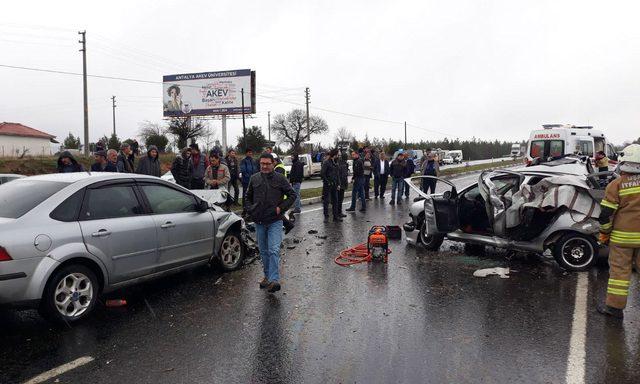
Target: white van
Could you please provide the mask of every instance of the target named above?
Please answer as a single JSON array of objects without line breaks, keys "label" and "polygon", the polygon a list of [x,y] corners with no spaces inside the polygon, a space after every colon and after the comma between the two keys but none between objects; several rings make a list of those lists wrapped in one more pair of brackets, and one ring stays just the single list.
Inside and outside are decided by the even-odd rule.
[{"label": "white van", "polygon": [[521,156],[521,144],[519,143],[513,143],[511,149],[510,156],[514,158]]},{"label": "white van", "polygon": [[529,162],[537,158],[544,159],[560,157],[565,155],[576,154],[586,156],[593,158],[596,152],[600,151],[604,151],[609,159],[614,161],[617,160],[617,155],[613,146],[607,139],[602,131],[596,130],[589,126],[582,126],[555,124],[543,125],[543,129],[533,130],[530,135],[530,139],[527,146],[526,157]]}]

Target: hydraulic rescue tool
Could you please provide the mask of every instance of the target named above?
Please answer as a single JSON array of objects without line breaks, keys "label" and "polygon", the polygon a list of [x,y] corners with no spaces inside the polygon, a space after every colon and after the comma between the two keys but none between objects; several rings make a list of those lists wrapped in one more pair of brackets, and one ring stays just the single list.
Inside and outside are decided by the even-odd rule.
[{"label": "hydraulic rescue tool", "polygon": [[338,265],[345,266],[377,260],[387,263],[388,261],[388,256],[390,252],[386,227],[382,226],[374,226],[369,230],[367,242],[344,250],[335,258],[335,261]]}]

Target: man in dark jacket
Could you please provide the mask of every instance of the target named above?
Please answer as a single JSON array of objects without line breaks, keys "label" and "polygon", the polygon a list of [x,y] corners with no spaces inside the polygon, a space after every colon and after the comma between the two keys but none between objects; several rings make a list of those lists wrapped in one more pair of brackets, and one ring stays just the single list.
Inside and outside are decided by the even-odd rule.
[{"label": "man in dark jacket", "polygon": [[394,205],[396,200],[396,191],[397,193],[397,203],[402,204],[401,198],[403,194],[404,188],[404,178],[406,174],[406,161],[404,158],[404,153],[400,152],[395,159],[391,162],[390,167],[390,174],[392,178],[392,189],[390,205]]},{"label": "man in dark jacket", "polygon": [[193,143],[190,145],[191,151],[191,157],[189,161],[190,184],[190,188],[196,190],[200,190],[205,188],[205,184],[204,179],[205,173],[208,166],[208,162],[205,158],[206,156],[202,155],[200,151],[197,143]]},{"label": "man in dark jacket", "polygon": [[337,222],[343,221],[340,215],[340,208],[338,206],[339,171],[335,160],[338,150],[334,149],[329,152],[328,157],[322,164],[321,171],[321,177],[323,182],[322,197],[324,217],[324,221],[328,223],[329,217],[329,203],[332,207],[333,220]]},{"label": "man in dark jacket", "polygon": [[121,146],[121,150],[118,155],[117,162],[117,166],[118,172],[123,173],[134,173],[135,169],[134,164],[135,157],[131,148],[130,144],[124,142]]},{"label": "man in dark jacket", "polygon": [[94,153],[95,161],[91,166],[90,171],[93,172],[104,172],[107,164],[106,152],[103,150],[99,150]]},{"label": "man in dark jacket", "polygon": [[260,173],[254,174],[251,178],[247,190],[246,197],[247,209],[255,224],[258,246],[263,265],[264,278],[259,284],[261,288],[267,288],[270,293],[280,290],[279,262],[280,256],[280,248],[283,236],[283,222],[282,217],[295,201],[296,194],[286,178],[281,174],[274,172],[275,162],[271,154],[263,153],[260,158]]},{"label": "man in dark jacket", "polygon": [[233,196],[235,202],[238,202],[239,194],[239,188],[238,184],[239,174],[239,164],[238,160],[236,156],[236,151],[232,149],[228,151],[226,159],[226,166],[228,167],[230,174],[230,179],[228,184],[228,188],[229,192],[231,192],[232,187],[234,191]]},{"label": "man in dark jacket", "polygon": [[384,199],[386,190],[389,172],[389,162],[386,158],[386,154],[384,152],[380,152],[378,160],[374,160],[374,196]]},{"label": "man in dark jacket", "polygon": [[189,165],[189,161],[191,154],[191,149],[185,146],[182,150],[180,155],[175,158],[172,164],[171,172],[173,176],[176,183],[188,189],[190,188],[190,181],[191,177]]},{"label": "man in dark jacket", "polygon": [[292,155],[292,160],[291,169],[289,175],[289,180],[297,196],[292,213],[301,213],[301,205],[300,196],[301,184],[304,178],[304,164],[300,161],[297,153]]},{"label": "man in dark jacket", "polygon": [[[410,153],[406,160],[405,178],[412,177],[415,171],[415,164],[414,160],[411,155]],[[406,198],[409,198],[410,193],[410,189],[408,185],[404,185],[404,193]]]},{"label": "man in dark jacket", "polygon": [[149,175],[159,177],[161,176],[160,166],[160,162],[158,158],[159,153],[157,147],[154,145],[150,145],[148,148],[147,155],[140,159],[136,173],[141,174]]},{"label": "man in dark jacket", "polygon": [[247,149],[245,158],[241,160],[240,165],[241,182],[242,184],[243,192],[242,196],[243,200],[243,214],[247,213],[246,212],[246,194],[251,177],[259,171],[259,167],[253,158],[253,154],[254,154],[252,149]]},{"label": "man in dark jacket", "polygon": [[366,209],[366,203],[364,191],[364,185],[365,181],[364,172],[364,167],[363,162],[360,158],[360,155],[357,151],[352,152],[353,166],[353,174],[352,178],[353,188],[352,193],[351,206],[345,211],[351,212],[355,211],[357,198],[359,197],[361,201],[361,207],[360,211],[365,213]]},{"label": "man in dark jacket", "polygon": [[349,165],[347,161],[348,157],[346,153],[341,154],[343,155],[338,155],[339,159],[337,163],[338,165],[339,182],[338,195],[338,204],[340,215],[340,217],[347,217],[342,211],[343,204],[345,192],[347,190],[348,186]]},{"label": "man in dark jacket", "polygon": [[139,154],[139,144],[136,139],[133,139],[131,146],[131,149],[134,156],[138,156]]},{"label": "man in dark jacket", "polygon": [[107,172],[118,173],[117,164],[118,152],[114,149],[109,149],[106,153],[106,161],[107,159],[106,165],[103,172]]},{"label": "man in dark jacket", "polygon": [[80,172],[84,171],[83,165],[79,164],[72,154],[68,151],[63,151],[60,155],[58,159],[57,164],[58,173],[65,173]]}]

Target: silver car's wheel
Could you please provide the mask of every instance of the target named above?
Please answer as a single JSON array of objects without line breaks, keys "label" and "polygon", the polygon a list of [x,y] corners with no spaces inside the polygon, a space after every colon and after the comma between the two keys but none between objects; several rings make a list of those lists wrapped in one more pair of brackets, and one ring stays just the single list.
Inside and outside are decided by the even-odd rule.
[{"label": "silver car's wheel", "polygon": [[94,310],[100,290],[99,282],[95,272],[91,269],[84,265],[76,264],[67,265],[55,271],[49,279],[45,287],[39,309],[41,315],[49,320],[59,323],[69,323],[78,321],[88,316]]},{"label": "silver car's wheel", "polygon": [[571,271],[583,271],[589,269],[597,260],[598,247],[593,238],[577,233],[572,233],[564,236],[555,244],[554,251],[554,257],[560,266]]},{"label": "silver car's wheel", "polygon": [[89,308],[94,296],[94,290],[90,278],[81,273],[71,273],[60,280],[54,292],[54,302],[59,313],[67,317],[76,317],[81,315]]},{"label": "silver car's wheel", "polygon": [[223,239],[220,251],[220,264],[223,269],[228,271],[237,269],[242,264],[244,257],[244,246],[241,240],[240,235],[235,232],[229,232]]},{"label": "silver car's wheel", "polygon": [[444,239],[444,236],[437,234],[428,234],[426,222],[423,223],[419,232],[419,240],[424,246],[428,250],[433,251],[437,251],[440,247]]}]

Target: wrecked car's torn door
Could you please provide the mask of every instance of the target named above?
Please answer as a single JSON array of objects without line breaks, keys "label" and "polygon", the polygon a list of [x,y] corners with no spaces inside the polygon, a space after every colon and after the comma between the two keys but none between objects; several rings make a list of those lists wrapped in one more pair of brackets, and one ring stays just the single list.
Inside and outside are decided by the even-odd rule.
[{"label": "wrecked car's torn door", "polygon": [[523,174],[517,172],[502,170],[487,170],[480,174],[478,183],[480,193],[485,202],[487,217],[495,235],[503,237],[506,235],[506,210],[511,204],[511,198],[514,193],[518,192],[525,178]]},{"label": "wrecked car's torn door", "polygon": [[[458,194],[455,185],[448,180],[432,176],[418,176],[405,179],[406,184],[424,199],[425,227],[425,233],[429,235],[436,234],[445,234],[459,229],[458,202]],[[430,195],[422,191],[413,181],[418,180],[421,185],[423,179],[431,178],[448,185],[451,189],[441,194],[434,194]]]}]

